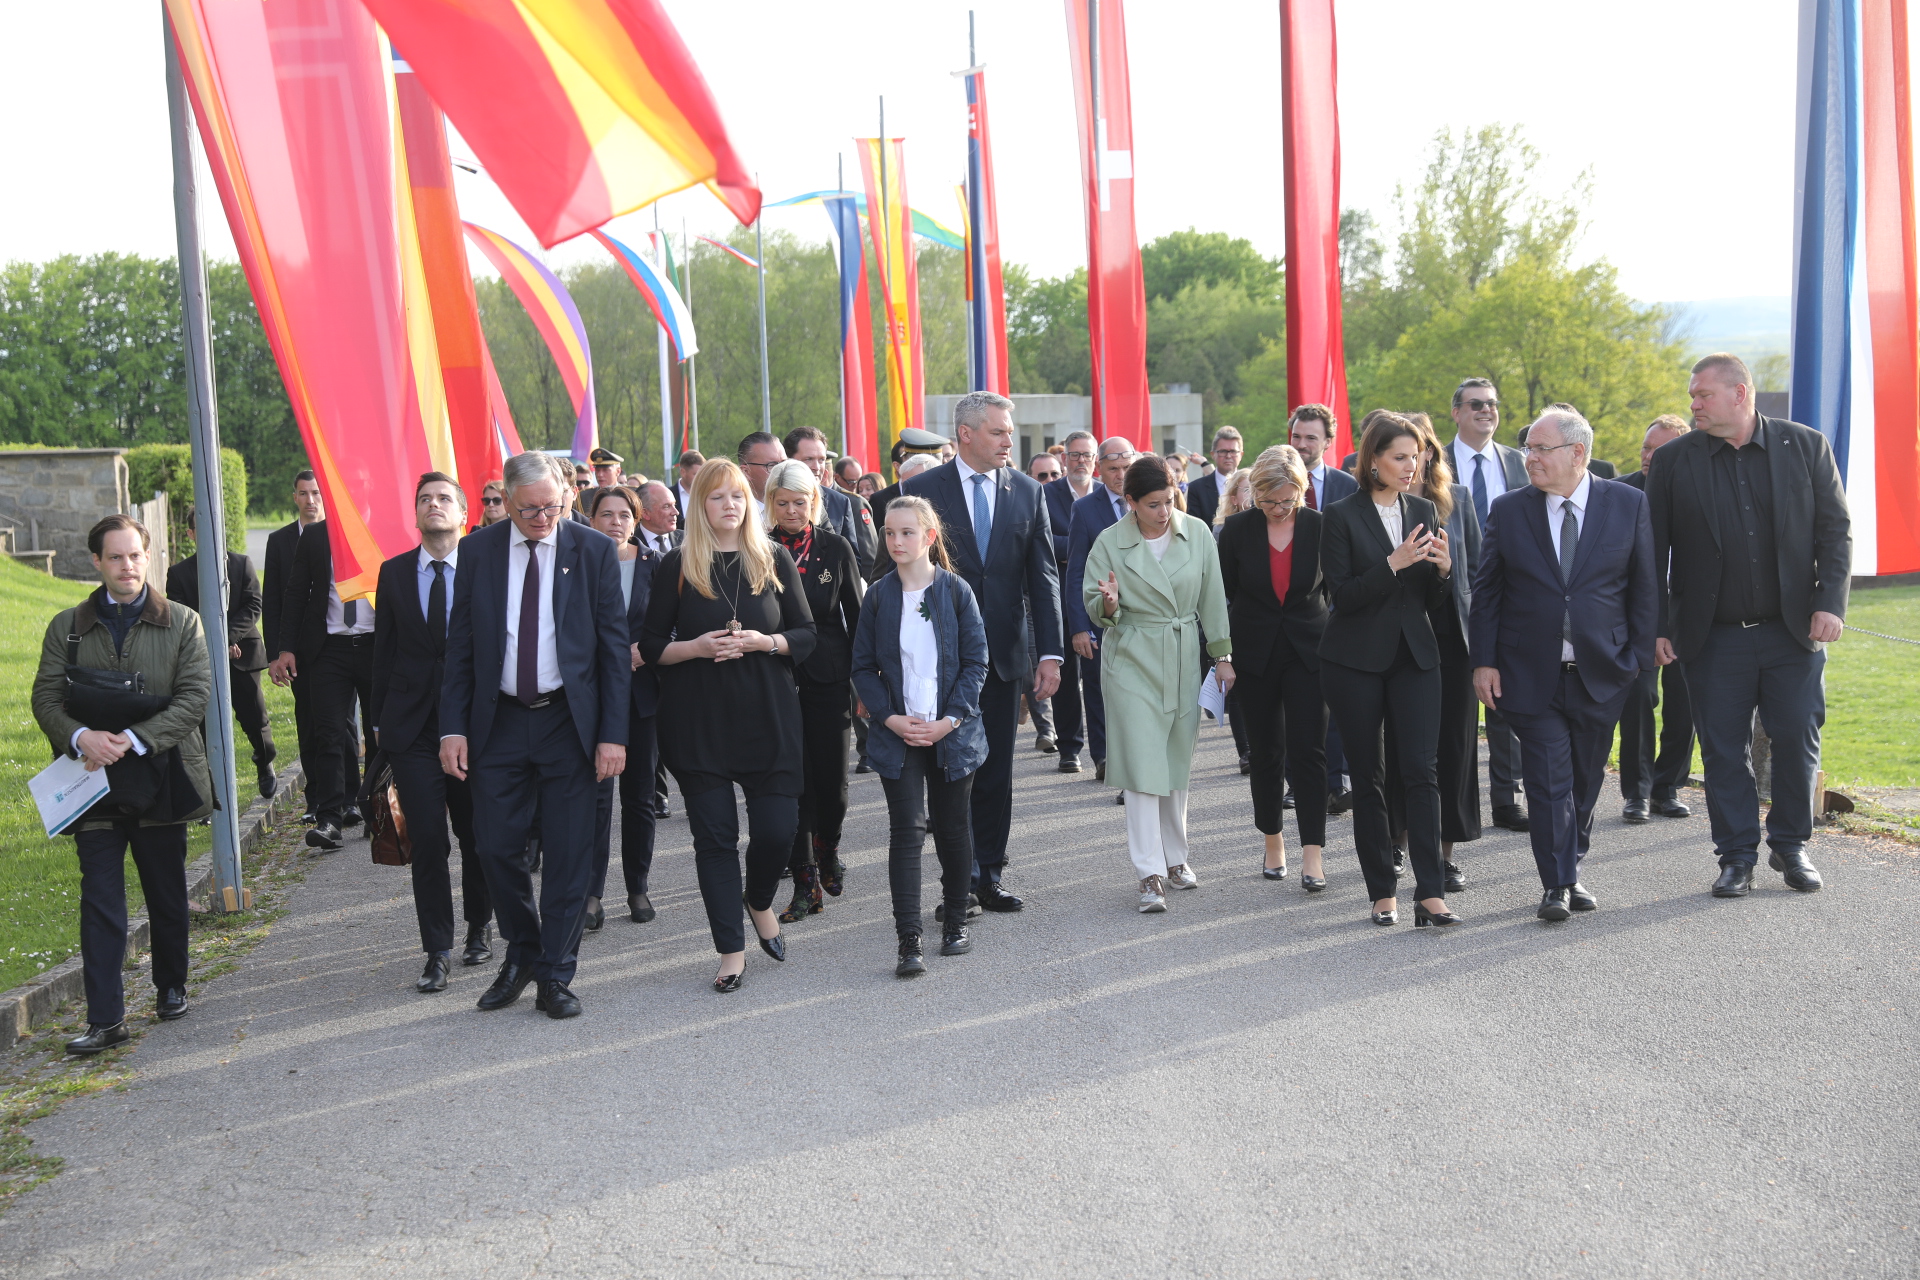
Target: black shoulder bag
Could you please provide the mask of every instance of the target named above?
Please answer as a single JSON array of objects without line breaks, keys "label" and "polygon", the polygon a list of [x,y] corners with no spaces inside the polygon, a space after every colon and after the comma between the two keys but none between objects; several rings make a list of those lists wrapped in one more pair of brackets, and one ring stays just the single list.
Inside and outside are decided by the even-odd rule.
[{"label": "black shoulder bag", "polygon": [[[181,763],[177,747],[156,753],[150,744],[145,756],[131,751],[107,768],[110,793],[96,808],[101,815],[140,819],[171,818],[197,810],[202,801]],[[169,707],[172,698],[144,691],[144,674],[78,666],[79,635],[68,634],[65,705],[69,715],[94,730],[119,734]]]}]

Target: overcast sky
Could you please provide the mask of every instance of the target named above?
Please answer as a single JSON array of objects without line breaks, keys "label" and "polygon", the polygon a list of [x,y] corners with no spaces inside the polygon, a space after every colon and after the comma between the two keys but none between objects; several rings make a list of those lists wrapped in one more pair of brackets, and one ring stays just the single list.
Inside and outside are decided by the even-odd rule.
[{"label": "overcast sky", "polygon": [[[1436,130],[1518,123],[1542,154],[1549,184],[1592,173],[1590,252],[1612,260],[1627,291],[1647,301],[1785,294],[1789,291],[1796,9],[1791,0],[1615,0],[1605,6],[1542,4],[1537,0],[1338,0],[1344,201],[1390,224],[1395,185],[1416,181]],[[949,74],[965,66],[968,4],[977,12],[978,58],[987,66],[1004,257],[1052,275],[1084,262],[1084,234],[1063,7],[1045,0],[665,0],[715,93],[739,152],[760,172],[769,200],[834,183],[837,155],[847,153],[850,185],[859,185],[851,138],[875,133],[878,98],[885,94],[889,134],[906,137],[909,193],[914,205],[951,224],[964,163],[964,87]],[[115,250],[169,256],[174,248],[158,3],[109,0],[54,4],[1,0],[0,169],[9,179],[0,210],[0,261]],[[1138,220],[1142,239],[1189,226],[1247,237],[1272,256],[1283,254],[1277,0],[1134,0],[1128,6]],[[531,237],[483,177],[463,183],[463,213],[532,246]],[[699,190],[662,202],[667,225],[720,233],[731,220]],[[769,213],[766,224],[821,239],[825,215],[809,209]],[[208,251],[231,256],[232,242],[208,185]],[[602,253],[590,244],[555,249],[557,264]]]}]

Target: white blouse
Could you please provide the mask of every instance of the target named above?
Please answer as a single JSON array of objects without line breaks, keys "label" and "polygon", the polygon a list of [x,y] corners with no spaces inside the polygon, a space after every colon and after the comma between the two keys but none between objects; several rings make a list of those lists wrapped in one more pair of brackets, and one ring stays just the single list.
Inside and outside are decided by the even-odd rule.
[{"label": "white blouse", "polygon": [[1163,561],[1171,542],[1173,533],[1170,525],[1168,530],[1157,538],[1142,537],[1142,542],[1150,551],[1157,561]]},{"label": "white blouse", "polygon": [[1397,498],[1394,503],[1384,506],[1377,503],[1374,504],[1391,543],[1396,547],[1404,540],[1401,511]]},{"label": "white blouse", "polygon": [[938,644],[934,626],[928,613],[927,588],[915,591],[903,590],[899,639],[902,668],[902,694],[905,714],[924,720],[937,719],[939,698],[938,677]]}]

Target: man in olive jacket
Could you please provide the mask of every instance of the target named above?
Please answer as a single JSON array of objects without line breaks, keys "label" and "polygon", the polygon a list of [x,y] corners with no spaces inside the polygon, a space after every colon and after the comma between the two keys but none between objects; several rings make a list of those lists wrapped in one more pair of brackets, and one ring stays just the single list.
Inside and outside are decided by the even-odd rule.
[{"label": "man in olive jacket", "polygon": [[[66,1045],[71,1054],[97,1053],[127,1040],[122,972],[128,926],[123,862],[130,849],[140,877],[150,919],[153,980],[158,991],[156,1016],[169,1021],[187,1013],[188,917],[185,865],[187,824],[211,812],[213,795],[201,731],[213,685],[205,636],[198,614],[174,604],[147,583],[149,534],[131,517],[116,514],[98,522],[87,538],[103,586],[74,608],[60,612],[48,626],[32,695],[33,712],[55,753],[83,759],[90,770],[115,764],[130,752],[163,754],[177,747],[185,776],[198,796],[198,806],[181,813],[178,793],[169,812],[136,818],[103,814],[111,793],[73,827],[81,870],[81,943],[88,1008],[89,1032]],[[145,692],[171,698],[164,710],[119,732],[99,731],[71,717],[65,706],[65,667],[69,665],[142,674]]]}]

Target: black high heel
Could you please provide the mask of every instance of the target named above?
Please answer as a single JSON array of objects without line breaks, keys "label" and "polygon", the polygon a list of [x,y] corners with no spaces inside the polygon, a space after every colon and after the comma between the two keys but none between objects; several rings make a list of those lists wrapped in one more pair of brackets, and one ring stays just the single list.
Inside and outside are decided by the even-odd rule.
[{"label": "black high heel", "polygon": [[1276,868],[1265,867],[1263,858],[1262,871],[1263,877],[1269,880],[1278,881],[1286,879],[1289,870],[1285,862]]},{"label": "black high heel", "polygon": [[1415,928],[1432,925],[1438,927],[1452,926],[1463,924],[1464,920],[1456,914],[1451,912],[1432,913],[1423,906],[1416,904],[1415,911]]},{"label": "black high heel", "polygon": [[1300,879],[1302,889],[1308,893],[1316,893],[1324,891],[1327,886],[1327,880],[1323,877],[1314,877],[1303,872]]},{"label": "black high heel", "polygon": [[1385,911],[1374,911],[1369,914],[1372,923],[1379,926],[1389,926],[1397,924],[1398,920],[1397,909]]}]

